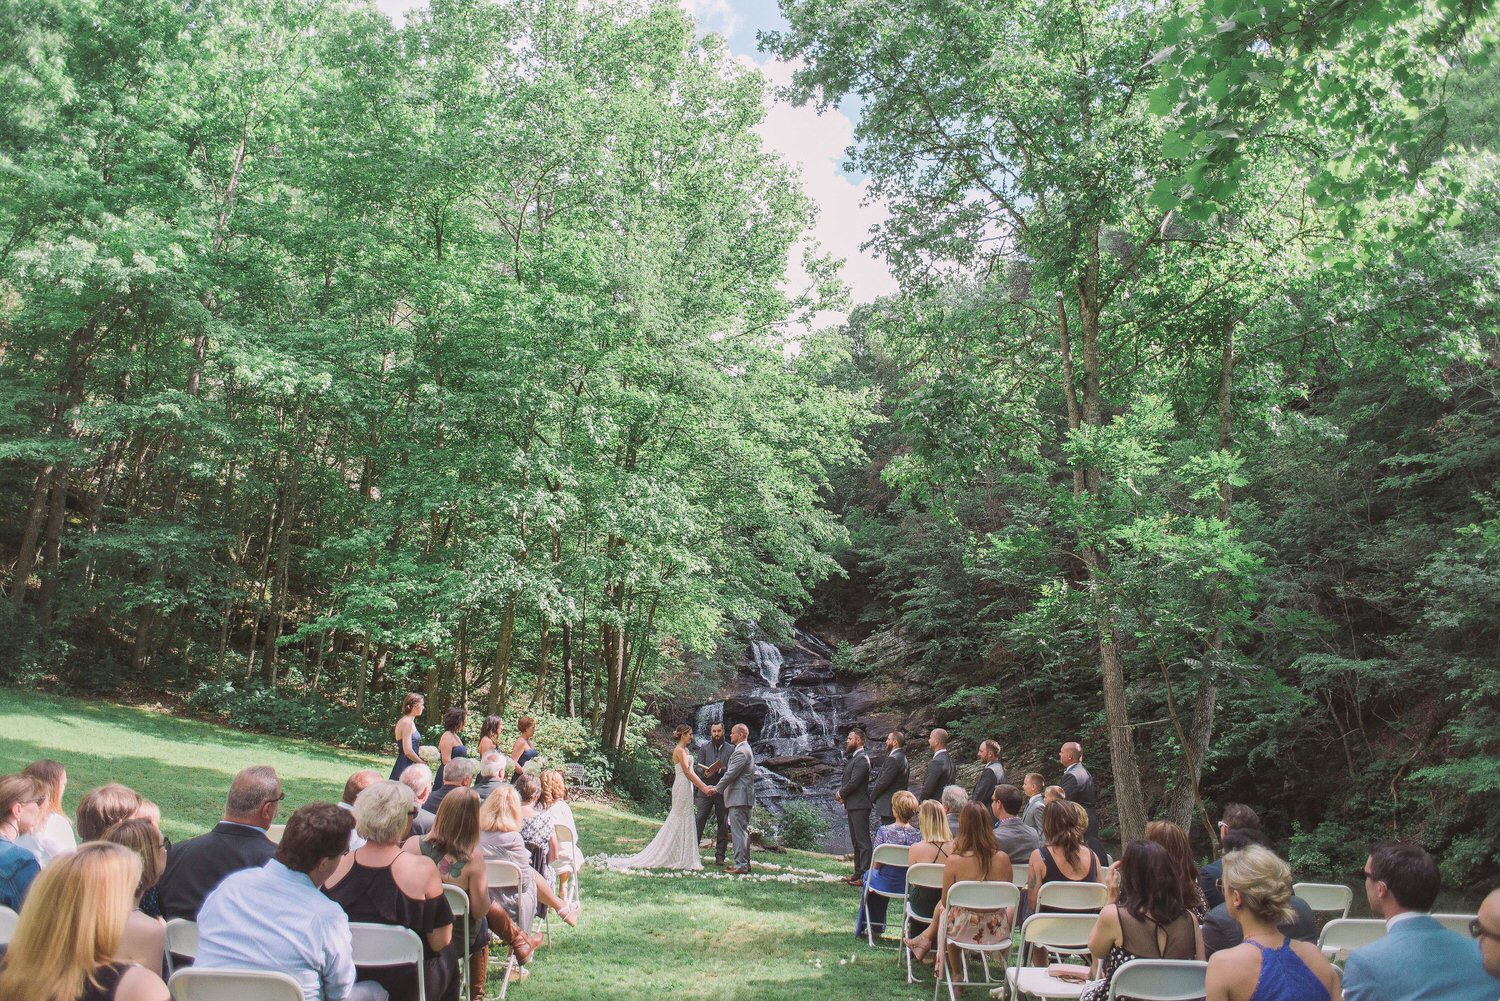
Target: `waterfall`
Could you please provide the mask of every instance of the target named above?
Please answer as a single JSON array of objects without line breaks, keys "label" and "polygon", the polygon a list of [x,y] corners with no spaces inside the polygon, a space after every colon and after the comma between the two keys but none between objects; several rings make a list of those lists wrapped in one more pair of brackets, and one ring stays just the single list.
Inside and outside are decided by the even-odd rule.
[{"label": "waterfall", "polygon": [[778,687],[784,659],[780,649],[772,643],[762,640],[755,640],[751,648],[753,662],[756,672],[767,685],[774,689]]},{"label": "waterfall", "polygon": [[703,705],[697,711],[695,721],[695,733],[701,738],[707,738],[712,725],[723,723],[724,702],[720,701]]},{"label": "waterfall", "polygon": [[771,690],[764,694],[767,712],[764,726],[760,735],[760,742],[771,746],[777,756],[805,754],[812,749],[808,723],[793,711],[790,702],[790,693],[784,690]]}]

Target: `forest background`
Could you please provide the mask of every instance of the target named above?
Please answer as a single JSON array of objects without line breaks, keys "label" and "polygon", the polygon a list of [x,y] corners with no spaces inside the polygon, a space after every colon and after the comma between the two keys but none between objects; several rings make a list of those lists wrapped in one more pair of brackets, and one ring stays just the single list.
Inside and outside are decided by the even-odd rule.
[{"label": "forest background", "polygon": [[1453,887],[1480,890],[1500,880],[1500,435],[1496,396],[1500,82],[1489,3],[928,3],[783,0],[786,27],[763,42],[800,69],[786,100],[862,108],[851,159],[891,211],[872,239],[902,286],[831,330],[806,321],[842,301],[834,262],[810,253],[805,288],[788,285],[788,256],[809,230],[813,205],[753,131],[769,99],[764,81],[670,3],[439,0],[396,27],[369,5],[285,0],[0,0],[0,670],[4,682],[175,703],[246,727],[381,747],[402,694],[541,720],[548,747],[645,802],[660,798],[653,726],[720,688],[752,627],[783,635],[794,616],[842,641],[837,660],[916,724],[947,723],[963,748],[996,735],[1013,770],[1041,764],[1064,736],[1084,740],[1119,838],[1164,815],[1206,830],[1213,803],[1252,802],[1307,876],[1342,873],[1374,836],[1417,837],[1438,853]]}]

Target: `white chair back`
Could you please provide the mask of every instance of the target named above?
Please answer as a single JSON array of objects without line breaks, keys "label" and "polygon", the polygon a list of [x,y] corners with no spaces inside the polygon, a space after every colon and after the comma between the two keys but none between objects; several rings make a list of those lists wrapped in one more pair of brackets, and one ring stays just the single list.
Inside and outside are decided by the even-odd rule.
[{"label": "white chair back", "polygon": [[1295,883],[1292,888],[1294,895],[1302,898],[1315,913],[1336,913],[1339,918],[1347,918],[1354,897],[1353,890],[1348,886],[1341,884],[1319,883]]},{"label": "white chair back", "polygon": [[1018,906],[1020,898],[1020,889],[1010,882],[990,881],[958,881],[951,886],[948,893],[948,906],[953,907],[961,907],[967,910],[995,910]]},{"label": "white chair back", "polygon": [[1319,939],[1319,947],[1326,954],[1335,955],[1342,952],[1359,948],[1383,937],[1386,933],[1386,922],[1380,919],[1345,919],[1333,919],[1325,925]]},{"label": "white chair back", "polygon": [[487,886],[492,890],[518,888],[524,885],[520,868],[517,864],[506,860],[488,859],[486,863]]},{"label": "white chair back", "polygon": [[902,868],[908,867],[909,861],[909,846],[890,844],[882,844],[874,848],[872,859],[872,864],[887,865]]},{"label": "white chair back", "polygon": [[1006,973],[1013,996],[1027,996],[1049,999],[1075,999],[1080,997],[1084,988],[1083,983],[1070,983],[1047,975],[1048,958],[1043,959],[1042,965],[1031,965],[1029,956],[1038,949],[1045,955],[1053,951],[1069,954],[1086,953],[1090,934],[1097,920],[1097,915],[1090,913],[1038,913],[1028,917],[1021,928],[1021,947],[1014,950],[1014,967]]},{"label": "white chair back", "polygon": [[469,984],[470,945],[473,939],[470,922],[470,902],[467,892],[460,887],[444,883],[444,895],[453,913],[455,922],[455,936],[461,932],[463,945],[459,952],[462,975],[462,984]]},{"label": "white chair back", "polygon": [[169,993],[177,1001],[303,1001],[303,992],[297,981],[287,974],[279,972],[227,970],[204,970],[189,968],[175,972],[170,978]]},{"label": "white chair back", "polygon": [[1444,927],[1461,935],[1466,938],[1471,937],[1470,928],[1471,922],[1477,918],[1477,914],[1439,913],[1429,915]]},{"label": "white chair back", "polygon": [[1104,884],[1092,882],[1073,882],[1055,881],[1044,884],[1039,888],[1037,906],[1039,911],[1045,906],[1071,912],[1089,912],[1097,914],[1108,902],[1108,889]]},{"label": "white chair back", "polygon": [[374,923],[350,922],[353,947],[353,957],[356,967],[377,968],[411,965],[415,967],[419,1001],[426,1001],[423,943],[417,933],[408,928]]},{"label": "white chair back", "polygon": [[564,822],[555,822],[554,827],[555,835],[556,839],[560,845],[567,843],[576,843],[577,839],[577,835],[575,830]]},{"label": "white chair back", "polygon": [[1128,961],[1117,969],[1110,983],[1108,996],[1111,1001],[1124,996],[1140,1001],[1197,1001],[1205,996],[1206,962],[1186,960],[1137,959]]},{"label": "white chair back", "polygon": [[168,921],[165,928],[165,946],[167,970],[170,978],[175,968],[174,957],[182,957],[190,960],[195,958],[199,943],[199,937],[196,922],[188,919],[175,918]]},{"label": "white chair back", "polygon": [[286,824],[273,824],[267,829],[266,836],[272,843],[279,845],[285,832]]},{"label": "white chair back", "polygon": [[0,945],[8,945],[14,935],[19,919],[17,912],[7,907],[0,906]]}]

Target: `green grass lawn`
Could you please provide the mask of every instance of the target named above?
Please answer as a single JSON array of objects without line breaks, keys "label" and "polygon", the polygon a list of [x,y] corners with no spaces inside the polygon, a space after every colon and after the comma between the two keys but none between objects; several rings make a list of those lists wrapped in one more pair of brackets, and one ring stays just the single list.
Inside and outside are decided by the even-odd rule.
[{"label": "green grass lawn", "polygon": [[[538,951],[529,980],[513,986],[511,997],[544,1001],[607,999],[651,1001],[857,1001],[930,998],[932,987],[906,985],[897,952],[870,950],[851,935],[858,890],[837,883],[758,881],[703,877],[653,878],[587,868],[582,877],[583,916],[576,931],[554,922],[551,945]],[[68,767],[70,782],[65,804],[71,811],[84,791],[108,781],[123,782],[160,804],[166,834],[178,840],[201,833],[217,821],[231,776],[251,764],[271,764],[283,778],[288,811],[313,800],[337,801],[347,774],[361,767],[389,768],[389,761],[311,743],[246,734],[153,711],[12,691],[0,691],[0,772],[13,772],[35,758],[52,757]],[[626,854],[642,847],[655,831],[657,822],[608,807],[579,802],[574,808],[586,854]],[[827,855],[793,852],[782,855],[756,853],[754,861],[841,874],[848,868]],[[970,989],[967,996],[983,999],[984,991]]]}]

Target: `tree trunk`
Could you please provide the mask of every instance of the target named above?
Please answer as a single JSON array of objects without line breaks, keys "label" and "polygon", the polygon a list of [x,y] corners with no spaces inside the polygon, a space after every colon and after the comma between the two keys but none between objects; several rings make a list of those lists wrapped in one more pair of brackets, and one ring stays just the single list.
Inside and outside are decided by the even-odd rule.
[{"label": "tree trunk", "polygon": [[565,621],[562,627],[562,661],[564,694],[564,706],[566,717],[571,718],[576,718],[576,709],[574,697],[574,670],[571,625]]},{"label": "tree trunk", "polygon": [[10,589],[10,600],[18,608],[24,604],[28,584],[38,552],[38,545],[54,469],[52,463],[43,467],[36,480],[17,558],[14,564]]},{"label": "tree trunk", "polygon": [[499,715],[506,702],[514,625],[517,595],[512,593],[507,601],[497,641],[488,702],[488,714]]},{"label": "tree trunk", "polygon": [[540,704],[544,710],[546,705],[545,695],[551,639],[549,621],[545,613],[539,613],[539,644],[536,688],[527,705],[527,711]]},{"label": "tree trunk", "polygon": [[61,534],[66,515],[67,494],[70,486],[70,462],[62,461],[57,466],[53,476],[50,509],[42,549],[42,562],[43,570],[37,605],[38,622],[44,630],[51,627],[55,600],[61,582],[62,572]]}]

